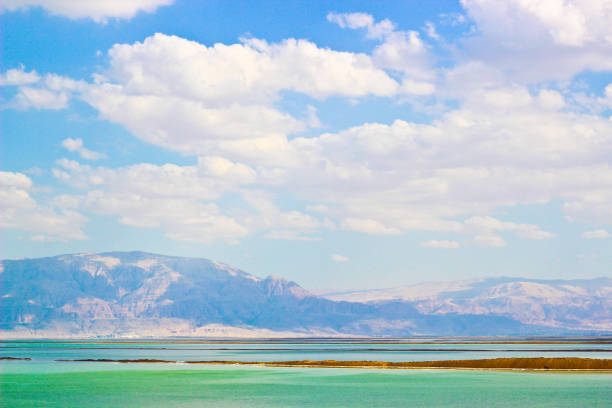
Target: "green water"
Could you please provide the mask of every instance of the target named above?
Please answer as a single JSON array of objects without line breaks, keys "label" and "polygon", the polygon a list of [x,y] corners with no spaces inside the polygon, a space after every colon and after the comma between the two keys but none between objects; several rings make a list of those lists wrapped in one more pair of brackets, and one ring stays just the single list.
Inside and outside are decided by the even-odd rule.
[{"label": "green water", "polygon": [[556,407],[612,407],[612,374],[580,374],[422,370],[384,370],[244,367],[215,367],[190,369],[154,367],[147,369],[124,369],[114,364],[114,369],[99,371],[64,372],[48,374],[1,374],[1,407]]},{"label": "green water", "polygon": [[428,370],[405,370],[253,367],[224,365],[202,366],[179,364],[127,364],[92,362],[63,362],[58,359],[88,359],[155,358],[176,361],[201,360],[272,361],[311,359],[409,361],[530,356],[566,356],[598,358],[612,358],[612,346],[609,342],[560,344],[468,344],[436,342],[432,344],[416,344],[375,341],[357,342],[320,340],[295,342],[269,341],[240,342],[216,341],[105,341],[85,340],[81,341],[0,341],[0,357],[31,358],[29,361],[0,361],[0,407],[360,407],[612,407],[612,374],[601,374]]}]

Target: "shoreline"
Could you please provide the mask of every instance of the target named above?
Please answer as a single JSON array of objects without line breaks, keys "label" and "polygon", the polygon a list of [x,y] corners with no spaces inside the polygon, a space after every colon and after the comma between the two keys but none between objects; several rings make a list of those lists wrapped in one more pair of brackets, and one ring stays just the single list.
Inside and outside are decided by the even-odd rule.
[{"label": "shoreline", "polygon": [[266,345],[279,344],[307,344],[312,345],[323,344],[370,345],[374,344],[387,345],[487,345],[605,345],[612,344],[612,338],[607,337],[603,338],[594,338],[570,340],[475,340],[468,340],[412,341],[375,338],[358,340],[329,338],[321,339],[302,338],[278,339],[259,339],[255,340],[239,339],[178,339],[174,338],[164,339],[124,339],[120,338],[112,339],[98,339],[94,338],[72,339],[39,338],[25,339],[0,339],[0,345],[7,343],[39,343],[43,342],[73,344],[141,344],[200,344],[205,345],[242,344],[249,345],[262,344]]},{"label": "shoreline", "polygon": [[416,361],[406,362],[366,361],[313,360],[257,362],[216,360],[206,361],[182,361],[147,359],[59,359],[54,361],[63,362],[97,362],[126,364],[135,363],[172,364],[231,365],[277,367],[333,368],[358,368],[381,369],[456,369],[479,370],[500,370],[541,371],[545,372],[558,371],[612,373],[612,359],[599,359],[564,357],[549,358],[539,357],[537,358],[505,358],[465,360]]},{"label": "shoreline", "polygon": [[[210,347],[208,348],[192,348],[186,349],[192,351],[196,350],[219,351],[301,351],[306,350],[322,352],[335,351],[370,352],[480,352],[484,353],[493,352],[513,352],[568,353],[588,352],[591,353],[612,353],[612,348],[608,349],[599,348],[553,349],[539,349],[535,348],[531,349],[489,349],[467,348],[348,348],[315,348],[311,349],[291,348],[235,348],[237,347],[230,348]],[[187,350],[183,348],[160,347],[156,348],[146,347],[122,347],[121,350]],[[118,348],[108,347],[62,347],[63,350],[115,350]],[[0,346],[0,350],[17,349],[48,349],[48,347]]]}]

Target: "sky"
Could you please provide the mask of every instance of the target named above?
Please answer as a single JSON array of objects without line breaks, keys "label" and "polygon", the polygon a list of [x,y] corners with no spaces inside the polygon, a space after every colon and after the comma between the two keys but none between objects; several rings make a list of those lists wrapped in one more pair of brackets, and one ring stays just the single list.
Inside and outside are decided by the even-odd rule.
[{"label": "sky", "polygon": [[3,259],[49,256],[67,253],[139,250],[172,255],[203,257],[227,263],[259,276],[280,275],[314,290],[381,288],[434,280],[453,280],[492,276],[516,276],[547,279],[578,279],[612,275],[612,0],[310,1],[249,1],[125,0],[121,1],[5,0],[0,6],[1,57],[0,186],[0,254]]}]

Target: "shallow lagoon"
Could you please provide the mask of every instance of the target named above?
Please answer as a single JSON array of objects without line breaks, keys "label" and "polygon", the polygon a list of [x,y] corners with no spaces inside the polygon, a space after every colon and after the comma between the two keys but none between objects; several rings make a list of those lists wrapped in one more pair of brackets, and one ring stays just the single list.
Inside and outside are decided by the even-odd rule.
[{"label": "shallow lagoon", "polygon": [[166,367],[118,367],[101,371],[84,371],[47,374],[2,374],[1,405],[7,407],[43,406],[48,407],[321,407],[592,407],[612,407],[612,374],[571,374],[547,373],[421,370],[391,370],[236,367],[215,367],[190,369]]},{"label": "shallow lagoon", "polygon": [[47,406],[54,407],[387,407],[612,407],[612,374],[478,371],[456,370],[390,370],[368,369],[247,367],[241,366],[191,366],[180,364],[132,364],[77,362],[54,362],[58,358],[160,358],[172,360],[218,360],[269,361],[313,359],[411,361],[422,360],[538,356],[563,356],[612,358],[612,344],[428,344],[360,343],[288,342],[259,343],[197,342],[83,342],[6,342],[1,345],[0,356],[29,357],[32,361],[4,361],[0,363],[0,407]]},{"label": "shallow lagoon", "polygon": [[310,360],[345,360],[408,361],[449,360],[508,357],[559,357],[612,358],[612,343],[561,343],[545,344],[523,343],[519,344],[477,343],[467,344],[432,342],[434,344],[382,342],[324,342],[316,341],[290,342],[270,341],[233,343],[203,341],[199,342],[169,341],[165,342],[149,341],[105,341],[8,342],[0,343],[0,357],[30,357],[36,362],[52,361],[58,359],[156,359],[178,361],[202,360],[267,361]]}]

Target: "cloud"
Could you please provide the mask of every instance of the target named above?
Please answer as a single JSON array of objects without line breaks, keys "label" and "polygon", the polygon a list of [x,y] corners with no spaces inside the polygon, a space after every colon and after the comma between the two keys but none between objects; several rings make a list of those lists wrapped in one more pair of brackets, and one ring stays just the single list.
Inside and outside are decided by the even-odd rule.
[{"label": "cloud", "polygon": [[342,28],[355,29],[365,29],[367,38],[378,40],[382,42],[373,50],[372,58],[377,67],[401,72],[404,76],[404,80],[409,84],[419,81],[423,84],[417,88],[408,85],[402,87],[401,91],[408,94],[413,93],[420,95],[433,93],[433,84],[422,81],[431,79],[433,70],[431,64],[429,53],[425,44],[417,31],[407,31],[397,30],[395,24],[387,19],[376,22],[371,15],[364,13],[329,13],[327,17],[328,21],[337,24]]},{"label": "cloud", "polygon": [[53,92],[46,89],[27,87],[20,87],[18,92],[13,101],[12,106],[18,109],[26,110],[31,108],[36,109],[41,109],[58,110],[66,108],[69,98],[67,94],[63,92]]},{"label": "cloud", "polygon": [[[86,83],[54,75],[39,76],[22,68],[11,76],[12,83],[19,87],[14,103],[23,107],[59,108],[78,97],[98,110],[100,118],[122,125],[143,141],[198,159],[192,166],[138,164],[115,169],[88,166],[62,159],[52,174],[79,192],[56,202],[70,203],[71,209],[115,216],[121,223],[145,228],[158,227],[175,239],[209,242],[220,239],[232,242],[255,232],[272,239],[316,240],[322,228],[339,229],[377,235],[397,235],[413,230],[465,234],[478,245],[506,246],[501,233],[539,241],[556,236],[534,224],[499,220],[486,214],[518,205],[539,205],[559,200],[566,218],[604,224],[612,222],[612,122],[599,112],[611,104],[612,87],[597,95],[581,96],[547,82],[573,73],[564,66],[562,76],[539,60],[540,47],[557,47],[564,58],[577,58],[588,52],[599,58],[592,35],[606,48],[604,28],[591,27],[562,35],[530,9],[534,2],[507,2],[496,11],[491,2],[476,0],[463,2],[478,30],[458,44],[452,65],[441,74],[431,66],[428,45],[417,32],[399,30],[394,23],[361,13],[329,14],[328,19],[343,28],[364,29],[366,37],[377,41],[372,55],[331,50],[305,40],[288,39],[273,44],[253,37],[235,44],[206,45],[161,33],[132,44],[117,44],[108,51],[108,68],[94,75],[94,82]],[[406,93],[421,95],[433,94],[441,108],[429,123],[402,118],[384,123],[368,122],[342,130],[303,137],[297,133],[323,125],[316,115],[317,102],[332,97],[350,99],[374,96],[397,101]],[[508,17],[510,24],[527,24],[515,41],[492,30],[493,16],[516,13]],[[282,111],[282,102],[286,93],[298,93],[308,98],[301,113]],[[498,45],[517,65],[499,65],[492,44]],[[530,51],[537,54],[535,67],[520,69]],[[304,204],[305,211],[280,204],[286,197]],[[545,42],[527,41],[526,37],[545,32]],[[76,140],[67,143],[78,153],[84,147]],[[533,87],[524,82],[548,80]],[[484,47],[479,51],[474,47],[479,41]]]},{"label": "cloud", "polygon": [[[253,183],[256,173],[246,166],[217,157],[201,157],[196,166],[161,165],[141,164],[115,169],[88,166],[66,159],[58,160],[58,167],[51,172],[57,179],[83,192],[80,194],[66,195],[56,198],[56,204],[98,214],[116,216],[121,224],[142,228],[161,228],[169,238],[184,241],[208,243],[220,240],[235,244],[240,238],[263,230],[267,238],[293,240],[318,240],[314,235],[325,223],[309,215],[294,210],[282,211],[262,193],[255,190],[243,190],[243,186]],[[242,201],[236,205],[220,205],[216,202],[227,192],[238,192]]]},{"label": "cloud", "polygon": [[612,235],[607,231],[603,229],[599,229],[597,230],[584,232],[581,236],[582,238],[589,239],[604,239],[612,237]]},{"label": "cloud", "polygon": [[269,232],[264,235],[265,238],[272,239],[284,240],[293,241],[318,241],[322,239],[319,237],[315,237],[302,234],[298,231],[290,230],[275,230]]},{"label": "cloud", "polygon": [[440,40],[441,38],[439,34],[437,33],[435,25],[431,22],[429,22],[429,21],[425,23],[426,31],[427,35],[431,38],[435,40]]},{"label": "cloud", "polygon": [[338,254],[333,254],[331,257],[332,260],[336,262],[348,262],[349,260],[349,258],[345,256]]},{"label": "cloud", "polygon": [[383,71],[375,67],[368,55],[321,48],[307,40],[286,39],[278,43],[271,43],[255,38],[245,39],[239,44],[226,45],[218,43],[210,47],[175,36],[170,36],[159,33],[135,44],[116,44],[109,52],[111,66],[107,74],[112,79],[132,93],[149,93],[159,95],[172,94],[211,103],[228,102],[250,103],[275,99],[279,91],[290,90],[318,98],[323,98],[335,95],[354,97],[369,95],[390,96],[397,91],[398,84]]},{"label": "cloud", "polygon": [[88,86],[84,81],[76,81],[68,78],[53,74],[46,74],[43,79],[34,71],[26,72],[22,66],[18,69],[9,70],[2,75],[2,86],[18,86],[17,92],[15,96],[7,105],[7,107],[23,110],[34,109],[41,109],[58,110],[66,108],[70,99],[74,93],[81,92]]},{"label": "cloud", "polygon": [[[414,229],[420,230],[465,232],[469,230],[458,218],[463,216],[478,217],[500,207],[545,203],[554,199],[565,200],[564,211],[576,219],[598,215],[600,222],[612,219],[611,202],[612,172],[607,160],[612,153],[612,123],[604,117],[565,111],[558,93],[545,90],[532,94],[526,89],[518,87],[477,93],[458,108],[448,112],[430,124],[420,124],[397,120],[391,124],[368,123],[335,133],[328,133],[312,138],[295,138],[290,142],[302,160],[294,173],[290,168],[285,177],[300,191],[300,196],[326,204],[322,212],[333,218],[352,219],[343,223],[343,228],[370,233],[394,233]],[[475,218],[467,222],[473,233],[482,235],[483,231],[510,231],[529,239],[543,239],[555,237],[553,233],[545,231],[534,225],[503,222],[487,218]]]},{"label": "cloud", "polygon": [[62,147],[71,152],[75,152],[79,154],[83,159],[92,160],[97,160],[106,157],[104,154],[90,150],[84,147],[82,139],[79,138],[75,139],[67,138],[62,141]]},{"label": "cloud", "polygon": [[59,161],[60,168],[53,169],[53,173],[56,178],[77,188],[86,190],[83,194],[63,197],[63,200],[81,209],[98,214],[118,216],[120,224],[143,228],[161,227],[169,238],[184,241],[209,243],[219,239],[234,242],[248,233],[247,228],[237,222],[233,218],[222,213],[218,205],[210,200],[220,197],[225,188],[224,182],[206,177],[197,166],[156,165],[142,164],[114,170],[102,167],[95,168],[64,159]]},{"label": "cloud", "polygon": [[541,230],[537,225],[527,224],[520,224],[512,222],[504,222],[489,216],[475,216],[466,220],[464,223],[468,230],[484,231],[490,233],[493,231],[513,231],[519,236],[523,238],[536,240],[547,239],[555,237],[557,235]]},{"label": "cloud", "polygon": [[430,241],[425,241],[420,244],[422,247],[431,248],[440,248],[453,249],[460,248],[460,244],[456,241],[448,240],[428,240]]},{"label": "cloud", "polygon": [[130,19],[141,11],[150,13],[155,11],[158,7],[172,4],[175,0],[107,0],[103,1],[91,0],[81,0],[77,1],[69,0],[4,0],[0,7],[0,11],[7,11],[24,10],[33,7],[42,7],[50,13],[56,15],[67,17],[71,19],[75,19],[90,18],[98,23],[105,23],[110,18]]},{"label": "cloud", "polygon": [[483,30],[488,30],[491,23],[488,19],[493,16],[502,17],[498,23],[513,30],[509,33],[505,34],[498,30],[498,35],[520,34],[520,23],[528,23],[529,27],[523,27],[526,31],[526,35],[533,34],[528,31],[538,29],[547,34],[554,43],[565,46],[578,47],[594,42],[612,42],[612,30],[608,24],[612,17],[609,11],[612,3],[608,0],[549,0],[545,1],[523,0],[509,0],[503,4],[490,0],[462,0],[462,3],[469,13],[481,23]]},{"label": "cloud", "polygon": [[[289,39],[273,44],[257,39],[245,39],[242,43],[229,45],[219,44],[208,46],[174,36],[156,34],[139,43],[114,45],[109,52],[110,67],[82,92],[80,97],[99,111],[102,118],[123,125],[142,140],[170,149],[190,154],[214,155],[236,159],[265,162],[275,161],[294,162],[295,158],[286,136],[321,124],[312,108],[307,108],[306,119],[301,120],[280,111],[275,105],[284,91],[293,91],[318,99],[324,99],[332,96],[359,97],[370,95],[393,96],[400,90],[400,84],[383,70],[375,66],[369,55],[320,48],[310,41]],[[415,83],[416,92],[427,92],[427,88]]]},{"label": "cloud", "polygon": [[35,234],[31,238],[35,240],[55,241],[60,240],[81,240],[86,238],[82,228],[87,220],[83,215],[70,209],[62,208],[56,208],[39,204],[30,194],[33,188],[33,184],[30,178],[21,173],[5,172],[0,172],[0,229],[9,229],[26,231]]},{"label": "cloud", "polygon": [[477,245],[487,247],[505,247],[507,244],[503,238],[498,235],[492,234],[488,234],[486,235],[478,235],[473,238],[473,242]]},{"label": "cloud", "polygon": [[[102,105],[115,110],[101,113],[124,123],[137,135],[145,136],[153,143],[189,154],[208,153],[199,158],[198,166],[176,166],[166,187],[168,192],[181,191],[180,184],[191,186],[198,192],[206,185],[206,195],[189,193],[185,200],[208,200],[211,205],[225,192],[240,192],[257,215],[230,216],[244,229],[234,228],[230,234],[234,239],[262,230],[272,238],[311,239],[319,228],[327,228],[320,218],[307,213],[278,210],[274,203],[278,194],[292,193],[297,199],[312,203],[312,209],[342,229],[376,235],[396,235],[411,230],[464,233],[479,237],[476,242],[501,245],[495,231],[507,231],[527,239],[547,239],[556,236],[532,224],[520,224],[481,216],[501,207],[544,203],[554,199],[562,199],[564,213],[572,219],[612,220],[612,169],[607,162],[612,152],[612,122],[602,117],[568,110],[563,96],[554,90],[542,89],[533,93],[522,86],[475,92],[459,107],[446,113],[429,125],[397,120],[390,124],[368,123],[337,132],[307,138],[297,137],[289,140],[283,132],[274,133],[283,125],[266,124],[266,114],[253,115],[253,123],[248,123],[244,111],[238,125],[227,118],[228,131],[221,122],[217,128],[202,123],[202,104],[185,97],[145,95],[140,100],[120,89],[114,99]],[[160,168],[141,165],[119,171],[124,177],[118,177],[101,168],[95,172],[69,175],[70,183],[94,187],[100,179],[104,185],[131,186],[137,191],[147,184],[154,191],[160,184],[153,175],[146,181],[132,181],[132,177],[146,169],[164,174],[170,165]],[[149,226],[156,216],[139,221],[147,211],[126,210],[132,214],[122,221]],[[267,192],[264,206],[250,197],[254,191]],[[119,86],[106,83],[100,86],[108,96]],[[84,92],[89,96],[101,90],[94,85]],[[107,188],[103,196],[117,194],[116,188]],[[66,170],[56,170],[57,177],[63,180]],[[178,106],[169,110],[165,104],[174,104],[173,97]],[[133,200],[122,192],[121,201]],[[212,213],[219,215],[223,212],[217,206]],[[113,214],[121,215],[119,205]],[[187,183],[181,182],[180,177],[187,177]]]},{"label": "cloud", "polygon": [[394,32],[396,28],[395,24],[389,20],[385,19],[377,23],[374,20],[373,16],[369,14],[357,12],[355,13],[338,13],[330,12],[327,16],[327,20],[338,25],[342,28],[356,29],[365,28],[369,38],[379,39],[383,39]]},{"label": "cloud", "polygon": [[7,70],[4,74],[0,75],[0,86],[16,86],[29,85],[37,82],[40,80],[40,76],[34,71],[26,72],[23,67],[19,67],[21,68]]},{"label": "cloud", "polygon": [[343,229],[370,234],[377,235],[396,235],[401,233],[401,230],[392,227],[388,227],[384,225],[380,222],[375,220],[369,219],[365,219],[347,218],[342,222],[341,226]]},{"label": "cloud", "polygon": [[463,46],[464,53],[463,58],[484,61],[515,81],[537,82],[548,80],[566,80],[585,70],[601,71],[612,69],[612,17],[610,0],[510,0],[502,2],[491,0],[462,0],[461,2],[468,16],[476,25],[476,33],[465,40]]}]

